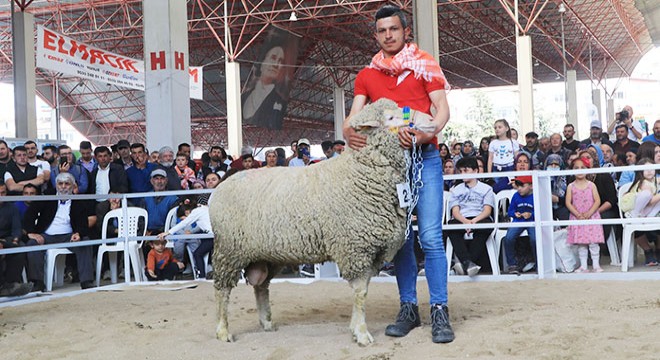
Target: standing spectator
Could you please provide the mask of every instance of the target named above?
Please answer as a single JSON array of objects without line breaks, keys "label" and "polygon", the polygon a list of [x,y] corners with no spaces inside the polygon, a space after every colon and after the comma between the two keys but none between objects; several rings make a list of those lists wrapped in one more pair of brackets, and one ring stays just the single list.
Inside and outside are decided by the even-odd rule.
[{"label": "standing spectator", "polygon": [[571,151],[563,147],[562,142],[562,136],[558,133],[553,133],[550,137],[550,146],[548,150],[545,154],[546,157],[551,154],[555,154],[561,157],[563,162],[566,162]]},{"label": "standing spectator", "polygon": [[[598,209],[600,205],[600,198],[595,184],[587,179],[587,174],[579,174],[575,176],[575,181],[568,185],[566,196],[566,205],[570,213],[570,220],[584,220],[589,219],[596,220],[601,218]],[[574,272],[581,273],[588,272],[587,265],[588,252],[591,252],[593,267],[594,272],[602,272],[599,261],[600,249],[599,244],[604,243],[603,229],[600,224],[590,225],[583,224],[579,225],[569,225],[567,241],[570,244],[577,244],[580,262],[580,267]],[[591,160],[587,158],[582,157],[573,161],[573,169],[589,169]]]},{"label": "standing spectator", "polygon": [[602,125],[600,120],[596,119],[591,122],[590,129],[590,137],[580,142],[581,145],[587,146],[592,144],[598,146],[602,143],[610,144],[609,137],[608,135],[602,132]]},{"label": "standing spectator", "polygon": [[178,145],[177,150],[177,154],[182,153],[186,156],[187,160],[187,166],[196,172],[196,164],[194,160],[192,160],[191,149],[191,145],[187,143],[182,143]]},{"label": "standing spectator", "polygon": [[[375,37],[381,49],[372,59],[370,66],[360,71],[355,79],[354,98],[350,114],[344,125],[344,135],[352,149],[358,151],[366,145],[366,138],[347,125],[353,115],[363,109],[367,101],[375,102],[381,98],[394,98],[400,107],[405,106],[433,117],[434,131],[427,133],[411,128],[399,128],[399,140],[403,148],[412,148],[412,134],[420,146],[423,161],[422,176],[425,185],[420,189],[417,213],[421,246],[425,255],[425,272],[430,295],[432,342],[447,343],[455,340],[448,316],[447,266],[442,237],[442,163],[437,149],[436,136],[443,128],[449,119],[449,109],[445,91],[450,88],[439,65],[431,55],[418,49],[416,45],[405,43],[410,34],[403,10],[395,6],[385,5],[378,10],[375,17]],[[397,320],[386,328],[385,335],[399,337],[404,336],[421,324],[418,312],[416,289],[417,279],[417,269],[412,236],[408,237],[394,259],[401,306]],[[430,111],[432,107],[436,110],[433,116]],[[397,85],[398,78],[402,83]]]},{"label": "standing spectator", "polygon": [[[277,166],[285,166],[287,163],[286,158],[286,154],[284,149],[280,147],[279,147],[275,149],[275,151],[277,155]],[[342,150],[343,152],[343,147]]]},{"label": "standing spectator", "polygon": [[526,146],[522,147],[522,151],[527,152],[531,157],[532,161],[531,166],[532,169],[540,169],[544,161],[545,154],[540,148],[538,138],[538,134],[534,132],[530,132],[525,135]]},{"label": "standing spectator", "polygon": [[603,157],[604,165],[601,167],[611,167],[616,166],[613,164],[613,160],[612,158],[614,154],[613,150],[611,146],[607,144],[601,144],[600,147]]},{"label": "standing spectator", "polygon": [[[29,239],[27,245],[29,246],[68,242],[76,242],[84,239],[88,233],[88,222],[87,213],[83,201],[77,200],[62,200],[58,201],[35,201],[31,203],[26,213],[24,227]],[[93,287],[93,269],[92,248],[91,246],[69,248],[76,256],[79,277],[82,289]],[[28,278],[35,284],[34,289],[41,292],[44,288],[44,269],[45,251],[33,251],[28,253]],[[63,171],[56,177],[56,187],[57,195],[70,195],[74,194],[75,180],[72,174]]]},{"label": "standing spectator", "polygon": [[332,141],[326,140],[321,143],[322,150],[327,160],[328,159],[337,156],[334,151],[334,145]]},{"label": "standing spectator", "polygon": [[511,130],[508,123],[505,119],[496,120],[494,126],[496,136],[497,137],[490,142],[489,146],[488,173],[512,171],[514,168],[514,158],[520,150],[520,145],[511,136]]},{"label": "standing spectator", "polygon": [[[621,154],[625,154],[630,151],[636,154],[639,144],[635,141],[631,141],[629,138],[629,129],[626,125],[623,124],[616,126],[615,133],[616,131],[616,140],[613,145],[613,149],[615,153]],[[636,161],[631,164],[635,165]]]},{"label": "standing spectator", "polygon": [[474,157],[478,154],[471,140],[466,140],[462,145],[459,157],[455,158],[454,159],[454,163],[455,163],[462,158],[469,157]]},{"label": "standing spectator", "polygon": [[39,187],[44,184],[43,173],[41,169],[31,165],[27,161],[27,149],[23,146],[16,146],[13,150],[14,161],[9,163],[8,164],[4,177],[4,181],[7,186],[8,191],[8,195],[21,195],[23,188],[26,184],[31,184]]},{"label": "standing spectator", "polygon": [[[116,163],[123,166],[125,170],[134,165],[133,164],[133,158],[131,154],[131,145],[127,140],[123,139],[116,144],[116,148],[119,158],[114,161]],[[143,149],[144,152],[144,146]]]},{"label": "standing spectator", "polygon": [[[495,201],[494,194],[491,187],[475,179],[466,179],[463,183],[456,186],[452,189],[448,204],[451,210],[452,219],[447,224],[465,224],[466,230],[451,230],[446,233],[453,246],[459,261],[454,267],[455,273],[462,275],[466,271],[469,276],[476,276],[481,267],[477,264],[485,251],[485,244],[493,229],[471,229],[469,225],[480,223],[492,223],[492,213]],[[478,172],[478,165],[475,157],[467,157],[458,161],[456,165],[460,174],[473,174]],[[470,242],[469,251],[464,237],[471,234],[472,238]]]},{"label": "standing spectator", "polygon": [[185,153],[178,153],[175,159],[175,165],[174,169],[176,172],[179,179],[181,188],[186,190],[190,189],[190,184],[196,179],[195,172],[188,165],[188,159]]},{"label": "standing spectator", "polygon": [[512,128],[511,129],[511,139],[516,140],[517,142],[518,138],[518,131],[516,129]]},{"label": "standing spectator", "polygon": [[295,167],[306,166],[310,164],[311,157],[310,153],[310,149],[311,145],[308,139],[302,138],[298,140],[296,148],[298,156],[295,158],[290,160],[288,166]]},{"label": "standing spectator", "polygon": [[333,149],[336,155],[341,155],[344,150],[346,143],[342,140],[335,140],[333,144]]},{"label": "standing spectator", "polygon": [[[548,151],[551,145],[550,140],[550,138],[546,136],[545,136],[539,139],[539,149],[543,154],[547,154]],[[540,162],[543,163],[543,161]]]},{"label": "standing spectator", "polygon": [[50,164],[46,161],[38,159],[37,154],[38,150],[37,145],[33,140],[27,140],[24,145],[26,149],[27,153],[27,160],[30,165],[35,166],[41,169],[44,182],[48,182],[50,179],[50,168],[51,170]]},{"label": "standing spectator", "polygon": [[[97,162],[97,165],[90,175],[89,193],[99,195],[109,194],[110,192],[127,193],[129,189],[128,178],[123,166],[119,164],[111,162],[111,155],[110,150],[105,146],[99,146],[93,151]],[[101,202],[105,199],[98,198],[96,202]]]},{"label": "standing spectator", "polygon": [[[130,147],[131,154],[133,159],[133,165],[126,170],[129,186],[129,192],[133,193],[148,192],[152,191],[153,189],[150,179],[152,171],[156,169],[156,165],[147,161],[148,157],[145,151],[144,145],[140,143],[133,143]],[[163,170],[164,176],[167,177],[167,173]]]},{"label": "standing spectator", "polygon": [[460,158],[461,150],[463,145],[461,142],[457,142],[455,140],[452,144],[451,151],[451,156],[452,160],[458,159]]},{"label": "standing spectator", "polygon": [[0,139],[0,179],[4,179],[4,175],[10,162],[12,162],[11,156],[10,154],[11,150],[9,148],[7,144],[4,140]]},{"label": "standing spectator", "polygon": [[444,143],[440,143],[439,146],[439,155],[443,162],[443,163],[447,161],[451,161],[451,153],[448,146]]},{"label": "standing spectator", "polygon": [[93,156],[92,144],[88,141],[81,141],[80,144],[80,154],[81,156],[76,163],[81,166],[90,173],[94,171],[98,165],[96,160]]},{"label": "standing spectator", "polygon": [[653,133],[647,136],[642,139],[642,142],[652,141],[660,145],[660,120],[656,120],[653,127]]},{"label": "standing spectator", "polygon": [[167,174],[167,190],[173,191],[182,189],[182,183],[178,173],[174,166],[175,156],[172,148],[168,146],[165,146],[159,149],[159,159],[156,168],[163,169]]},{"label": "standing spectator", "polygon": [[58,147],[59,164],[51,169],[51,184],[52,188],[55,188],[57,175],[66,172],[72,174],[76,182],[79,194],[87,194],[89,180],[87,171],[81,166],[77,164],[72,149],[66,145],[62,145]]},{"label": "standing spectator", "polygon": [[151,151],[153,152],[149,152],[149,157],[148,155],[149,161],[150,162],[156,164],[158,163],[159,158],[160,154],[159,151]]},{"label": "standing spectator", "polygon": [[57,150],[56,146],[50,145],[46,145],[42,147],[42,159],[50,164],[49,169],[52,168],[56,161],[58,161]]},{"label": "standing spectator", "polygon": [[622,111],[615,114],[615,118],[610,122],[609,121],[607,132],[615,135],[615,128],[621,125],[623,125],[629,130],[627,135],[629,140],[633,142],[637,142],[642,139],[645,135],[645,131],[642,126],[642,124],[638,121],[633,121],[633,110],[631,106],[627,105],[623,107]]},{"label": "standing spectator", "polygon": [[577,151],[579,147],[580,142],[574,139],[575,131],[574,126],[571,124],[566,124],[563,129],[564,141],[562,142],[562,146],[567,149],[573,152]]},{"label": "standing spectator", "polygon": [[482,160],[483,164],[488,164],[489,152],[490,137],[483,137],[480,142],[478,153],[478,157]]}]

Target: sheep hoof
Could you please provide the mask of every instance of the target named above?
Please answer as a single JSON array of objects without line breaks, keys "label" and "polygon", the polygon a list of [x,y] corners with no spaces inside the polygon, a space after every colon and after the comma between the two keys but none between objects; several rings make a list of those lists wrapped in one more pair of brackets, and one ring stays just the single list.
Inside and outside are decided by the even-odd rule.
[{"label": "sheep hoof", "polygon": [[366,346],[371,344],[374,340],[372,336],[368,331],[363,331],[365,332],[355,332],[354,335],[355,341],[361,346]]},{"label": "sheep hoof", "polygon": [[218,340],[226,342],[232,342],[234,341],[233,336],[232,334],[225,330],[219,330],[216,335]]},{"label": "sheep hoof", "polygon": [[268,332],[277,330],[276,329],[276,327],[274,326],[272,321],[269,321],[265,322],[261,322],[261,323],[263,330]]}]

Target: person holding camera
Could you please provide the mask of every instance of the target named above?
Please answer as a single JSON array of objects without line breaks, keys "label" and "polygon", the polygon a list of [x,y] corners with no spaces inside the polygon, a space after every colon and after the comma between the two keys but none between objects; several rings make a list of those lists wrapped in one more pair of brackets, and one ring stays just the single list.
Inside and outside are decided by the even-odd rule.
[{"label": "person holding camera", "polygon": [[619,125],[624,124],[629,130],[628,135],[628,139],[634,142],[637,142],[643,138],[645,132],[643,128],[641,123],[633,120],[633,110],[631,106],[627,105],[623,107],[621,112],[616,113],[615,119],[608,124],[608,133],[615,136],[615,128]]},{"label": "person holding camera", "polygon": [[305,138],[300,138],[297,143],[297,157],[290,160],[288,166],[292,167],[301,166],[306,166],[310,164],[311,157],[310,156],[310,144],[309,140]]}]

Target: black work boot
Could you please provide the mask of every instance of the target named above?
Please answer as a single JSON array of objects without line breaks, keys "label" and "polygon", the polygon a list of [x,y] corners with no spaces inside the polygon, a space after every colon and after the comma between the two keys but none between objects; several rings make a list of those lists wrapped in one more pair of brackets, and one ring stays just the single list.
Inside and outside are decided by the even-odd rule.
[{"label": "black work boot", "polygon": [[446,305],[434,304],[431,308],[431,316],[432,338],[433,343],[448,343],[453,341],[455,337],[449,321],[448,307]]},{"label": "black work boot", "polygon": [[387,326],[385,332],[386,336],[402,337],[408,334],[412,329],[421,325],[417,304],[409,303],[401,303],[401,307],[396,319],[395,323]]}]

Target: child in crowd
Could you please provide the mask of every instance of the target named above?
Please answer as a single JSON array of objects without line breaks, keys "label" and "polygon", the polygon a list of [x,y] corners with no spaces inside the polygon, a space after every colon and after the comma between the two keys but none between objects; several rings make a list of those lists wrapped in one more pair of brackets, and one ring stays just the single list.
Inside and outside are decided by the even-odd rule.
[{"label": "child in crowd", "polygon": [[505,119],[495,120],[494,127],[496,138],[491,141],[489,145],[488,172],[499,172],[514,171],[514,158],[520,150],[520,146],[518,142],[512,139],[510,126]]},{"label": "child in crowd", "polygon": [[[177,214],[181,220],[179,223],[167,231],[161,233],[157,236],[160,240],[164,240],[168,235],[177,233],[183,230],[188,234],[193,233],[210,233],[212,232],[208,206],[203,205],[199,206],[194,201],[180,205]],[[174,246],[175,252],[179,257],[183,258],[183,253],[186,245],[190,247],[192,251],[196,269],[197,278],[204,274],[208,280],[212,277],[211,273],[206,274],[206,265],[203,257],[213,249],[213,238],[208,239],[180,239],[176,241]]]},{"label": "child in crowd", "polygon": [[173,280],[175,275],[184,268],[184,264],[176,259],[173,255],[171,250],[166,247],[167,240],[162,239],[160,240],[152,241],[151,244],[152,250],[149,251],[147,259],[147,265],[145,273],[149,281],[166,280]]},{"label": "child in crowd", "polygon": [[[587,179],[587,174],[577,174],[573,182],[568,185],[566,192],[566,206],[570,213],[569,220],[601,219],[600,215],[598,211],[601,201],[596,187],[594,183]],[[574,272],[583,273],[589,271],[587,263],[588,253],[591,252],[592,263],[594,272],[602,272],[599,261],[600,243],[604,243],[604,235],[602,226],[598,224],[594,225],[572,225],[568,226],[568,230],[567,243],[578,245],[578,251],[580,262],[580,267]],[[572,169],[587,169],[591,168],[590,159],[583,157],[574,160]]]},{"label": "child in crowd", "polygon": [[[453,268],[456,274],[473,276],[477,275],[481,268],[476,264],[486,248],[485,244],[493,229],[471,229],[469,225],[480,223],[492,223],[492,213],[495,201],[494,193],[491,187],[475,179],[468,179],[452,188],[448,203],[452,219],[447,223],[452,224],[464,224],[466,230],[446,230],[447,237],[452,244],[459,262]],[[464,157],[458,161],[456,165],[460,174],[475,174],[479,172],[476,157]],[[473,236],[468,247],[464,238],[466,234]]]},{"label": "child in crowd", "polygon": [[[504,244],[508,266],[507,272],[511,274],[517,274],[531,270],[535,265],[534,259],[536,251],[536,240],[534,223],[527,227],[508,228],[504,240]],[[518,176],[514,180],[517,191],[513,196],[507,213],[514,223],[526,222],[530,223],[534,221],[534,208],[532,178],[531,176]],[[526,230],[528,234],[532,253],[532,260],[527,262],[521,267],[515,253],[515,244],[521,233]]]},{"label": "child in crowd", "polygon": [[178,153],[175,160],[175,165],[176,163],[175,169],[181,182],[181,188],[186,190],[190,189],[190,183],[196,179],[195,173],[188,165],[188,159],[185,153]]},{"label": "child in crowd", "polygon": [[[656,171],[651,169],[642,171],[635,172],[635,177],[629,190],[622,198],[621,208],[626,218],[645,217],[655,217],[660,211],[660,194],[658,194],[658,188],[656,180]],[[653,160],[646,158],[642,158],[636,165],[643,165],[654,164]]]}]

